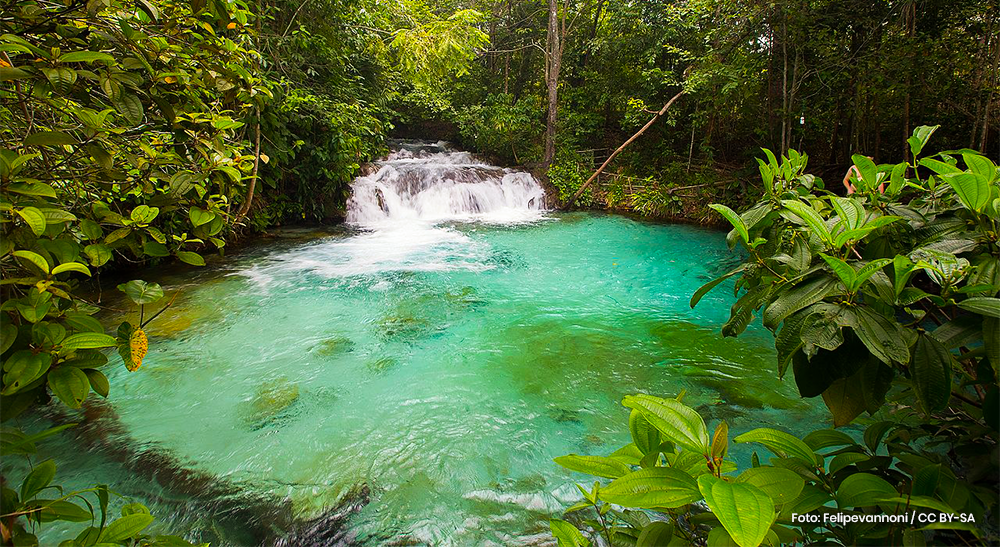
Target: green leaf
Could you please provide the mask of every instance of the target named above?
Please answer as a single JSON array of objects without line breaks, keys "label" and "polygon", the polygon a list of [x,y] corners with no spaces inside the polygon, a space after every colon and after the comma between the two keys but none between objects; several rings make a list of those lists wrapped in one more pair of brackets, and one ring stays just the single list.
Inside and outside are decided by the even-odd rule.
[{"label": "green leaf", "polygon": [[104,244],[91,244],[84,247],[84,252],[88,257],[92,266],[97,267],[101,266],[108,262],[112,256],[111,248]]},{"label": "green leaf", "polygon": [[961,155],[969,169],[974,173],[983,177],[990,183],[996,179],[997,173],[997,166],[988,158],[980,154],[966,153]]},{"label": "green leaf", "polygon": [[44,131],[37,132],[25,138],[24,143],[27,146],[53,146],[72,145],[77,143],[77,140],[68,134],[56,131]]},{"label": "green leaf", "polygon": [[774,330],[789,316],[800,310],[812,305],[826,297],[835,287],[836,281],[825,275],[780,291],[774,301],[763,312],[763,324],[768,328]]},{"label": "green leaf", "polygon": [[696,482],[709,507],[735,542],[742,547],[756,547],[761,544],[768,533],[775,517],[774,503],[763,491],[749,484],[731,483],[710,475],[702,475]]},{"label": "green leaf", "polygon": [[148,241],[143,244],[143,254],[155,257],[164,257],[171,256],[166,246],[155,241]]},{"label": "green leaf", "polygon": [[68,95],[73,91],[73,87],[79,77],[77,71],[67,67],[57,67],[55,68],[42,68],[41,71],[46,77],[55,91],[60,94],[64,95]]},{"label": "green leaf", "polygon": [[44,233],[46,226],[46,222],[44,214],[38,208],[29,206],[21,209],[16,209],[15,211],[25,222],[36,236],[40,236]]},{"label": "green leaf", "polygon": [[797,457],[812,465],[821,465],[822,461],[802,440],[787,433],[769,428],[758,428],[738,436],[733,439],[735,443],[754,442],[762,444],[780,457]]},{"label": "green leaf", "polygon": [[156,283],[148,283],[142,280],[133,280],[124,284],[118,285],[118,289],[125,293],[133,302],[140,305],[152,303],[160,300],[163,296],[163,291],[160,285]]},{"label": "green leaf", "polygon": [[90,511],[71,502],[62,500],[56,501],[45,501],[39,504],[44,506],[40,513],[43,521],[58,520],[73,522],[84,522],[92,520],[93,516]]},{"label": "green leaf", "polygon": [[143,121],[144,113],[144,109],[141,100],[133,93],[126,91],[122,91],[113,102],[116,110],[125,117],[128,122],[136,126]]},{"label": "green leaf", "polygon": [[806,485],[798,497],[794,500],[782,506],[781,514],[783,519],[789,519],[792,513],[801,514],[809,513],[824,505],[831,500],[830,494],[821,489],[811,485]]},{"label": "green leaf", "polygon": [[853,288],[856,280],[856,273],[852,266],[851,266],[841,259],[820,253],[821,256],[831,269],[838,277],[848,292],[854,292]]},{"label": "green leaf", "polygon": [[904,334],[898,323],[863,306],[859,306],[856,311],[858,321],[855,332],[872,354],[885,363],[891,365],[892,362],[907,363],[910,357]]},{"label": "green leaf", "polygon": [[941,175],[941,178],[955,191],[962,203],[966,208],[974,211],[981,212],[991,198],[991,191],[988,179],[984,176],[972,173],[959,172]]},{"label": "green leaf", "polygon": [[56,473],[56,465],[54,461],[50,459],[36,465],[32,471],[26,476],[21,485],[20,492],[20,498],[22,502],[26,501],[32,498],[50,484]]},{"label": "green leaf", "polygon": [[988,317],[1000,318],[1000,299],[992,297],[972,297],[957,303],[960,308]]},{"label": "green leaf", "polygon": [[116,346],[116,339],[103,333],[91,332],[75,333],[68,336],[62,341],[61,346],[64,352],[68,352],[83,349],[95,349]]},{"label": "green leaf", "polygon": [[90,384],[94,391],[106,399],[109,395],[110,387],[109,382],[106,376],[100,371],[93,369],[84,369],[85,374],[86,374]]},{"label": "green leaf", "polygon": [[10,323],[3,323],[0,327],[0,354],[5,353],[13,344],[17,338],[18,330],[14,324]]},{"label": "green leaf", "polygon": [[709,451],[709,437],[704,421],[698,413],[689,407],[673,399],[666,399],[644,394],[638,394],[624,397],[622,404],[627,407],[636,409],[642,412],[644,418],[655,427],[669,440],[683,447],[706,455]]},{"label": "green leaf", "polygon": [[590,543],[574,525],[566,521],[559,519],[550,519],[549,523],[551,531],[558,543],[558,547],[589,547]]},{"label": "green leaf", "polygon": [[48,385],[52,392],[70,408],[79,408],[86,397],[90,390],[89,380],[86,374],[81,369],[74,367],[60,366],[48,374]]},{"label": "green leaf", "polygon": [[753,485],[769,496],[775,504],[783,504],[797,498],[805,486],[805,481],[800,475],[788,469],[773,467],[759,467],[747,469],[737,479],[736,483],[745,483]]},{"label": "green leaf", "polygon": [[212,221],[216,216],[213,212],[206,211],[197,207],[192,207],[189,211],[189,217],[193,226],[197,227]]},{"label": "green leaf", "polygon": [[919,403],[925,414],[929,414],[945,409],[950,398],[951,390],[952,363],[953,359],[951,354],[935,337],[920,333],[913,348],[912,359],[909,365],[915,393]]},{"label": "green leaf", "polygon": [[746,268],[746,264],[742,264],[735,269],[705,284],[697,290],[691,298],[689,307],[694,308],[703,297],[714,288],[730,277],[745,270]]},{"label": "green leaf", "polygon": [[749,244],[749,236],[747,227],[741,217],[733,210],[726,206],[721,204],[709,204],[709,207],[723,215],[733,226],[738,233],[745,244]]},{"label": "green leaf", "polygon": [[116,60],[110,55],[105,53],[93,51],[77,51],[60,55],[57,60],[60,62],[85,62],[89,63],[97,61],[112,62]]},{"label": "green leaf", "polygon": [[884,479],[867,473],[854,473],[847,477],[840,485],[836,493],[836,498],[839,508],[876,506],[880,498],[897,496],[898,492]]},{"label": "green leaf", "polygon": [[159,208],[155,207],[150,207],[146,205],[140,205],[131,210],[130,217],[133,222],[141,224],[149,224],[158,216]]},{"label": "green leaf", "polygon": [[640,411],[636,409],[632,409],[629,416],[629,427],[633,440],[634,445],[641,451],[643,455],[647,454],[658,449],[662,441],[659,430],[645,419]]},{"label": "green leaf", "polygon": [[137,513],[121,517],[109,524],[100,535],[100,542],[107,543],[120,542],[133,537],[137,535],[151,524],[155,518],[151,515],[142,513]]},{"label": "green leaf", "polygon": [[920,126],[914,129],[912,136],[907,139],[911,151],[914,158],[918,157],[931,136],[940,126],[936,125],[934,126]]},{"label": "green leaf", "polygon": [[187,251],[177,251],[177,258],[183,262],[193,265],[198,266],[204,266],[205,262],[204,258],[200,255],[196,253]]},{"label": "green leaf", "polygon": [[835,456],[831,461],[829,465],[829,474],[834,474],[845,467],[869,460],[871,458],[867,455],[859,452],[846,452]]},{"label": "green leaf", "polygon": [[49,266],[47,261],[40,255],[31,251],[23,250],[18,250],[11,253],[13,256],[24,259],[38,268],[45,274],[49,274]]},{"label": "green leaf", "polygon": [[2,395],[12,395],[42,376],[50,368],[52,357],[46,353],[35,354],[29,350],[22,350],[16,352],[5,361],[3,367],[5,373],[3,378],[4,388]]},{"label": "green leaf", "polygon": [[43,197],[55,198],[56,194],[54,188],[48,184],[39,182],[24,182],[20,183],[15,183],[11,184],[7,187],[7,191],[23,195]]},{"label": "green leaf", "polygon": [[68,262],[59,265],[52,269],[51,273],[54,275],[69,271],[73,271],[84,274],[88,276],[91,276],[90,270],[83,264],[76,262]]},{"label": "green leaf", "polygon": [[597,476],[608,478],[617,478],[625,475],[631,471],[628,465],[614,459],[598,456],[582,456],[574,454],[558,457],[554,459],[555,463],[570,470]]},{"label": "green leaf", "polygon": [[833,243],[832,236],[823,219],[815,209],[797,200],[782,200],[782,206],[786,209],[790,211],[805,222],[813,232],[825,242],[829,244]]},{"label": "green leaf", "polygon": [[653,521],[642,528],[636,543],[636,547],[662,547],[670,544],[674,536],[674,527],[670,522],[658,521]]},{"label": "green leaf", "polygon": [[635,471],[613,481],[599,490],[599,497],[607,502],[630,507],[645,508],[677,508],[697,501],[701,498],[696,481],[687,473],[678,469],[667,467],[652,467]]},{"label": "green leaf", "polygon": [[27,78],[31,77],[31,73],[16,67],[0,67],[0,82],[4,82]]},{"label": "green leaf", "polygon": [[861,176],[856,181],[858,190],[863,193],[867,193],[873,191],[876,187],[878,169],[872,160],[865,156],[855,153],[852,157],[852,161]]}]

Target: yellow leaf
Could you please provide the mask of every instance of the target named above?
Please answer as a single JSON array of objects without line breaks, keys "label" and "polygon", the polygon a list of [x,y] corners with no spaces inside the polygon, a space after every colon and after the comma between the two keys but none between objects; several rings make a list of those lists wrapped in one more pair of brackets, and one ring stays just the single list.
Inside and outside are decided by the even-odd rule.
[{"label": "yellow leaf", "polygon": [[231,22],[227,25],[227,29],[232,30],[236,28],[236,24],[235,22]]},{"label": "yellow leaf", "polygon": [[131,357],[131,364],[126,363],[127,368],[131,373],[141,367],[142,361],[147,353],[148,349],[148,340],[144,332],[140,329],[136,329],[131,335],[129,339],[129,345]]}]

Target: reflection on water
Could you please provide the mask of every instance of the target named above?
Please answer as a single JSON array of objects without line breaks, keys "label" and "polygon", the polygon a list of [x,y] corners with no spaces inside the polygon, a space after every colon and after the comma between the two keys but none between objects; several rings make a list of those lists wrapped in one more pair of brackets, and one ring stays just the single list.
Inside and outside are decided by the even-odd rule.
[{"label": "reflection on water", "polygon": [[[607,454],[629,441],[621,396],[639,391],[667,396],[686,390],[685,402],[700,409],[708,419],[725,419],[736,433],[764,424],[794,429],[791,424],[822,421],[821,415],[798,398],[793,386],[776,380],[771,335],[753,327],[741,339],[722,339],[718,332],[732,302],[731,289],[714,291],[693,311],[688,298],[727,254],[723,234],[689,227],[644,223],[616,216],[543,213],[528,176],[475,166],[477,174],[446,183],[458,197],[451,215],[427,208],[420,194],[435,186],[409,172],[406,185],[377,174],[358,182],[381,190],[352,232],[300,244],[267,247],[231,260],[184,289],[165,322],[151,329],[150,352],[141,371],[133,374],[112,363],[112,402],[131,443],[150,444],[198,471],[221,477],[249,492],[288,502],[299,519],[313,519],[313,542],[333,541],[331,522],[348,521],[335,539],[366,543],[432,544],[537,543],[547,539],[547,519],[579,498],[573,483],[587,478],[556,467],[551,458],[568,453]],[[191,537],[243,541],[196,518],[193,507],[150,496],[161,529],[188,531]],[[413,145],[384,166],[400,172],[471,168],[471,157]],[[109,464],[88,469],[61,462],[61,472],[90,482],[127,483],[125,469]],[[357,511],[335,513],[346,498]],[[735,446],[737,458],[749,458],[744,446]],[[178,288],[164,278],[167,293]],[[493,188],[458,188],[485,183]]]}]

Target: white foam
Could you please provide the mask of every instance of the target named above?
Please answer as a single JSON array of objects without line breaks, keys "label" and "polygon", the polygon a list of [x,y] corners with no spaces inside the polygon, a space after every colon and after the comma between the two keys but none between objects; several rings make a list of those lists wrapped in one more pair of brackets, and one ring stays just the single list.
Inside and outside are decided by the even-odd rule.
[{"label": "white foam", "polygon": [[360,227],[379,230],[409,225],[417,228],[416,221],[433,224],[451,221],[475,221],[500,224],[525,222],[539,219],[544,211],[544,191],[529,173],[494,167],[477,161],[469,153],[449,150],[439,144],[415,146],[394,151],[374,174],[357,178],[352,184],[352,194],[348,202],[347,222]]}]

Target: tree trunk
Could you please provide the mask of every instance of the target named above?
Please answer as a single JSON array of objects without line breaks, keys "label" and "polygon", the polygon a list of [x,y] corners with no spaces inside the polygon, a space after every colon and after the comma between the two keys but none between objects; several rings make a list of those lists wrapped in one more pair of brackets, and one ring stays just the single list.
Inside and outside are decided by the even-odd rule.
[{"label": "tree trunk", "polygon": [[558,98],[558,82],[561,59],[561,50],[560,31],[558,23],[558,0],[548,0],[548,43],[546,81],[548,92],[548,107],[544,156],[544,166],[549,167],[555,159],[556,145],[556,133]]}]

